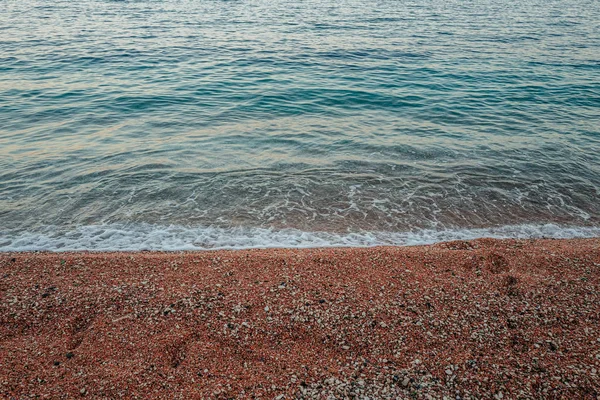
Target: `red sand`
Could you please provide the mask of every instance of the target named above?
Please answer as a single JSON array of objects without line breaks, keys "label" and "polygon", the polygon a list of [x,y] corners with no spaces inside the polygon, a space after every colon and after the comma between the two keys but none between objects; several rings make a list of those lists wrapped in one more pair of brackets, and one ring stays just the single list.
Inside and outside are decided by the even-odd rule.
[{"label": "red sand", "polygon": [[406,248],[263,250],[175,253],[0,253],[0,397],[181,398],[353,398],[534,398],[597,399],[600,392],[600,239],[581,240],[482,240]]}]

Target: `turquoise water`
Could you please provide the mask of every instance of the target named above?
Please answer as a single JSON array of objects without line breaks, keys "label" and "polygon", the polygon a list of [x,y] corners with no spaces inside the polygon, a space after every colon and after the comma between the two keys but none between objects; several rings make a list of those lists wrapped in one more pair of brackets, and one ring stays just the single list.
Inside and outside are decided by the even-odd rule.
[{"label": "turquoise water", "polygon": [[0,16],[0,250],[135,249],[173,249],[396,244],[412,244],[471,237],[600,236],[600,1],[525,1],[307,1],[261,0],[69,1],[2,1]]}]

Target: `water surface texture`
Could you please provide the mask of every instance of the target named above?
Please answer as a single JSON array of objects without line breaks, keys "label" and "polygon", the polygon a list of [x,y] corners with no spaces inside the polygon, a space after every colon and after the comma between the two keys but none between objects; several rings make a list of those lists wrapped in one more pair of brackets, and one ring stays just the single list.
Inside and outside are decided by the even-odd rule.
[{"label": "water surface texture", "polygon": [[568,237],[600,235],[600,2],[593,0],[444,1],[440,0],[407,1],[167,0],[114,1],[8,0],[0,4],[0,250],[69,250],[238,248],[242,247],[412,244],[481,236]]}]

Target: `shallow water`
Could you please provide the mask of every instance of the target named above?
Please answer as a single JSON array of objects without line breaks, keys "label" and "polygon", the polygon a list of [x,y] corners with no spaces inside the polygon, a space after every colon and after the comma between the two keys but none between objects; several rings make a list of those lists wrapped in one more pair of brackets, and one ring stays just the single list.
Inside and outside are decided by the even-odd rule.
[{"label": "shallow water", "polygon": [[244,1],[169,0],[165,1],[24,1],[4,3],[0,15],[0,250],[49,249],[171,249],[394,244],[413,244],[479,236],[559,237],[598,236],[600,229],[600,2],[579,0],[494,2],[490,1]]}]

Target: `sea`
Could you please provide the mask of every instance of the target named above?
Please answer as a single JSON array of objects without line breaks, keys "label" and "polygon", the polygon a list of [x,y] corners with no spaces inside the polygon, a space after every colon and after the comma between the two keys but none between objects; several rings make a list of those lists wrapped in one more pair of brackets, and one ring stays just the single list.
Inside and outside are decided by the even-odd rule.
[{"label": "sea", "polygon": [[125,0],[4,0],[0,2],[0,251],[137,250],[193,250],[246,248],[411,245],[484,237],[511,238],[566,238],[600,236],[600,1],[596,0]]}]

